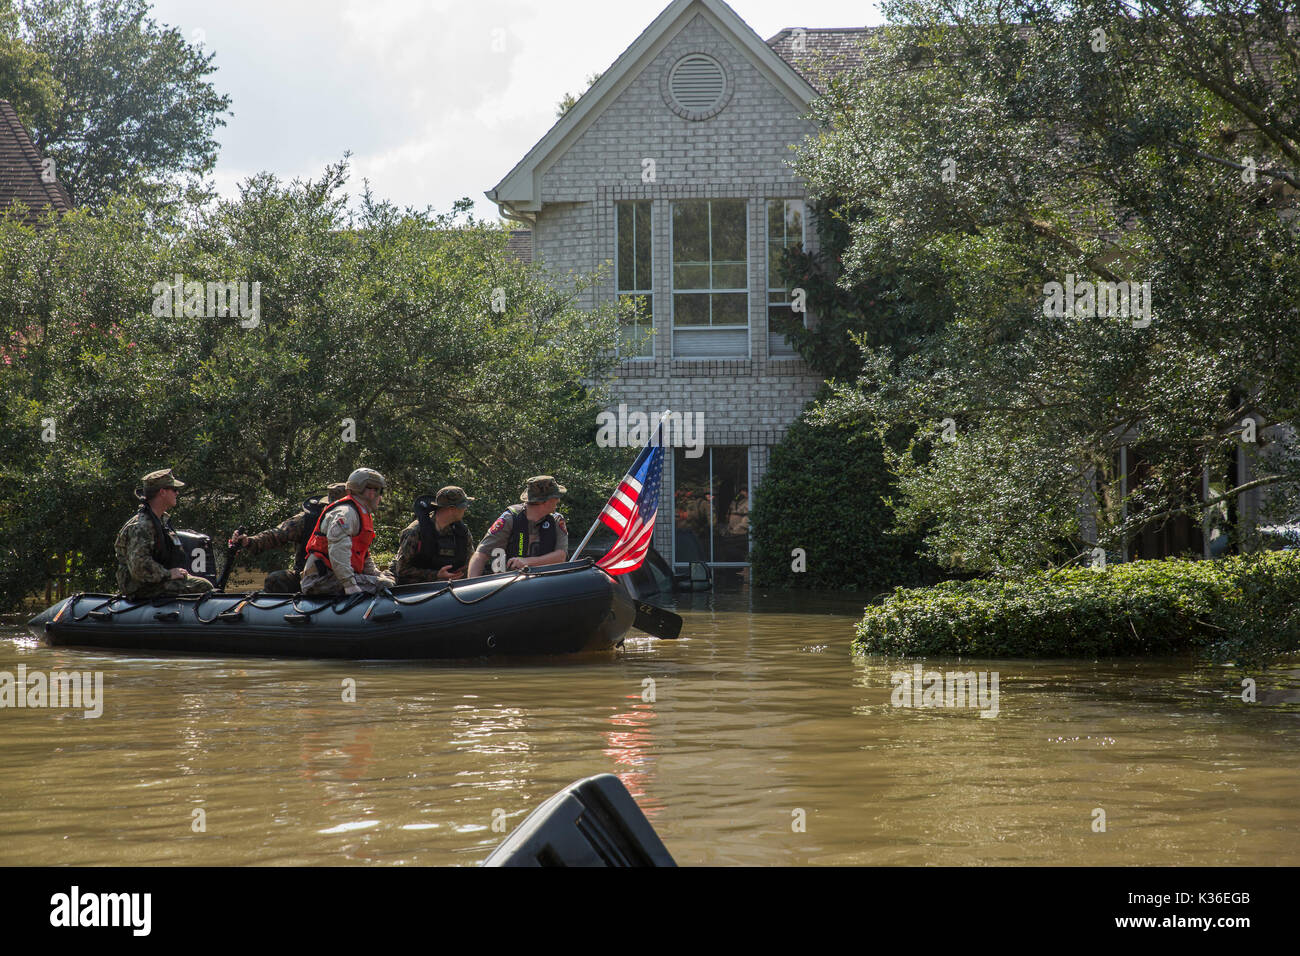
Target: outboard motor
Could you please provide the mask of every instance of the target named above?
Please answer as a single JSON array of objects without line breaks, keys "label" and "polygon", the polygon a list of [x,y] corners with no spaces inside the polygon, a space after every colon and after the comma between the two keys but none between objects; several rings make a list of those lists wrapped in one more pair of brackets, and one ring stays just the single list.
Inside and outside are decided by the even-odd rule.
[{"label": "outboard motor", "polygon": [[648,820],[619,778],[611,774],[601,774],[575,782],[539,805],[492,853],[482,864],[486,867],[675,867],[676,863]]},{"label": "outboard motor", "polygon": [[210,536],[189,530],[177,530],[177,534],[188,556],[187,571],[194,576],[201,577],[215,583],[217,576],[216,564]]}]

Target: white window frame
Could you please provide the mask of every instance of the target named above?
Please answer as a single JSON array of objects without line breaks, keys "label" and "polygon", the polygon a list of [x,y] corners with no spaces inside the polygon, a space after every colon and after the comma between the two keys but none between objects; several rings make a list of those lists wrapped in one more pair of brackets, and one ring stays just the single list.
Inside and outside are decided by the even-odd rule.
[{"label": "white window frame", "polygon": [[[680,199],[671,201],[668,208],[669,228],[669,311],[672,336],[672,358],[692,359],[735,359],[748,358],[750,353],[749,332],[752,321],[749,281],[751,265],[749,257],[751,232],[749,200],[744,198],[711,197],[696,199]],[[675,284],[676,261],[675,254],[675,207],[682,203],[705,203],[708,208],[709,231],[708,236],[710,289],[678,289]],[[744,247],[746,251],[745,267],[746,283],[745,288],[713,288],[712,205],[716,202],[741,202],[745,211],[745,230]],[[709,296],[716,294],[733,294],[744,293],[746,324],[712,325],[712,313],[710,301],[710,325],[677,326],[675,312],[677,294],[695,294]],[[744,330],[746,346],[744,354],[734,353],[687,355],[677,355],[676,338],[679,331],[688,336],[704,334],[709,331],[733,331]]]},{"label": "white window frame", "polygon": [[[621,330],[616,353],[620,361],[653,361],[654,357],[654,217],[653,201],[649,200],[617,200],[615,204],[614,220],[615,224],[615,296],[616,304],[621,304],[623,297],[647,296],[650,306],[650,313],[647,317],[648,327],[647,342],[650,354],[623,355],[623,344]],[[633,226],[632,247],[633,265],[633,282],[636,277],[636,240],[635,235],[638,212],[636,203],[645,202],[649,210],[650,228],[650,277],[651,289],[624,290],[620,288],[619,261],[619,244],[621,237],[619,225],[619,207],[625,203],[632,206]]]},{"label": "white window frame", "polygon": [[[771,238],[769,231],[771,205],[775,203],[783,203],[783,232],[785,227],[784,203],[797,202],[802,205],[800,247],[806,251],[808,223],[807,200],[798,197],[767,199],[764,206],[763,230],[764,234],[764,269],[766,290],[764,298],[765,303],[764,314],[766,330],[768,335],[768,348],[769,358],[775,360],[798,360],[802,356],[791,346],[789,352],[774,352],[772,345],[774,332],[771,326],[771,311],[774,305],[780,307],[786,303],[772,303],[772,293],[788,294],[791,290],[786,287],[776,287],[772,285],[774,280],[771,267]],[[805,329],[808,327],[808,314],[805,302],[805,310],[802,314],[802,323]]]}]

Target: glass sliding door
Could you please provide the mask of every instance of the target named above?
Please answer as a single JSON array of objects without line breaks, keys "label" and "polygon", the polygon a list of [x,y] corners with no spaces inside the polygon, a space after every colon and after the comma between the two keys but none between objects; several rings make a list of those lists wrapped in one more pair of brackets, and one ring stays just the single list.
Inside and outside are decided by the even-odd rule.
[{"label": "glass sliding door", "polygon": [[687,458],[685,448],[675,448],[674,489],[675,521],[674,560],[678,565],[697,561],[721,565],[743,565],[748,563],[749,539],[749,455],[747,446],[720,446],[706,449],[700,458]]}]

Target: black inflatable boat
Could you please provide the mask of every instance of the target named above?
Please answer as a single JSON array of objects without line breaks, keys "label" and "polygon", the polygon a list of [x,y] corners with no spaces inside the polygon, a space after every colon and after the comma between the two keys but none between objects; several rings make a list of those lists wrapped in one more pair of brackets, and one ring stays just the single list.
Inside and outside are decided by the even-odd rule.
[{"label": "black inflatable boat", "polygon": [[434,659],[565,654],[617,648],[636,618],[638,609],[621,584],[585,560],[459,581],[400,586],[379,595],[361,594],[334,600],[266,593],[186,595],[134,602],[117,595],[77,594],[55,604],[28,622],[31,632],[53,646],[264,656],[359,659]]}]

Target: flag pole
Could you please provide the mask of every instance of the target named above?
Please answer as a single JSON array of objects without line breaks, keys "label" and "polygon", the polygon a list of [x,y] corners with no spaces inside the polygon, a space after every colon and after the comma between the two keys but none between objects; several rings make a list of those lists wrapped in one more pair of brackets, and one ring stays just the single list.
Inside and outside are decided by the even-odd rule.
[{"label": "flag pole", "polygon": [[[569,560],[575,562],[590,540],[600,522],[600,512],[599,511],[596,519]],[[650,438],[642,449],[642,451],[653,444],[661,429],[664,421],[669,417],[672,411],[666,409],[662,414]],[[641,457],[639,451],[637,458]],[[625,478],[629,472],[625,472]],[[619,482],[621,485],[622,478]]]}]

